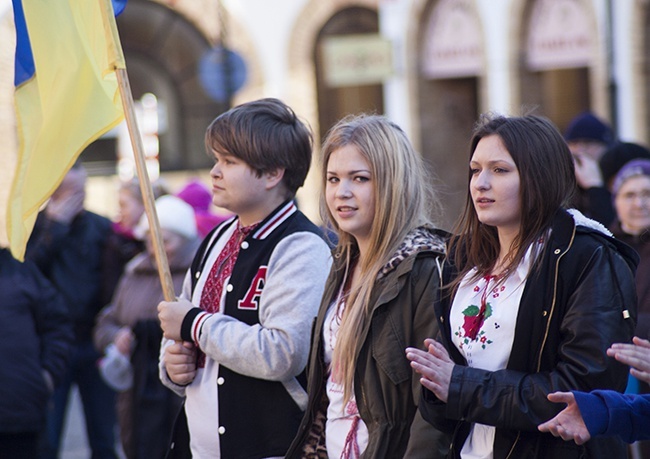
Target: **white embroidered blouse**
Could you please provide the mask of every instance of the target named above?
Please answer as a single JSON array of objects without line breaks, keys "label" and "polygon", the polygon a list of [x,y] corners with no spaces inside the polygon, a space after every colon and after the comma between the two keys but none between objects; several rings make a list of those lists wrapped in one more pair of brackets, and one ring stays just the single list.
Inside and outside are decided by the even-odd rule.
[{"label": "white embroidered blouse", "polygon": [[[368,443],[368,431],[366,425],[360,417],[354,396],[344,406],[343,397],[343,387],[335,381],[330,370],[326,384],[326,391],[329,401],[326,425],[326,446],[329,459],[350,459],[360,457]],[[330,365],[332,361],[332,356],[340,326],[340,322],[345,306],[344,298],[331,304],[327,312],[323,327],[323,346],[325,363]]]},{"label": "white embroidered blouse", "polygon": [[[454,298],[450,313],[450,322],[453,343],[465,358],[470,367],[494,371],[506,368],[511,353],[516,323],[522,295],[531,264],[539,252],[542,243],[535,243],[528,250],[516,270],[500,284],[495,276],[486,276],[477,280],[472,280],[476,274],[476,269],[471,270],[463,279]],[[461,459],[491,459],[493,455],[493,446],[495,427],[474,423],[461,451]]]}]

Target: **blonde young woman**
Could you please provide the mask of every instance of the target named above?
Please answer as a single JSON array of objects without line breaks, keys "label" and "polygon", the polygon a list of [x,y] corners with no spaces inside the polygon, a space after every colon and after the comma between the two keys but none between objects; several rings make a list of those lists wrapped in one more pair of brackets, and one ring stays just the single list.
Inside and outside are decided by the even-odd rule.
[{"label": "blonde young woman", "polygon": [[332,128],[323,145],[322,178],[325,191],[322,208],[325,219],[337,233],[338,244],[334,252],[335,261],[328,280],[314,330],[309,368],[309,403],[298,433],[286,457],[358,458],[439,457],[437,442],[441,436],[419,416],[417,406],[420,392],[419,379],[409,366],[403,350],[408,346],[422,346],[423,339],[437,332],[432,305],[439,287],[439,266],[444,253],[444,234],[434,229],[429,219],[430,205],[436,202],[427,188],[423,164],[402,130],[384,117],[363,115],[345,118]]}]

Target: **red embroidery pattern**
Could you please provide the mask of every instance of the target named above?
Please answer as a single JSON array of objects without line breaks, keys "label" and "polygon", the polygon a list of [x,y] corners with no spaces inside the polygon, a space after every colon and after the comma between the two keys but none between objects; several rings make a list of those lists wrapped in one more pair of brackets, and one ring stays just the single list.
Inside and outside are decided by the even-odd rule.
[{"label": "red embroidery pattern", "polygon": [[[463,323],[454,334],[462,339],[459,345],[461,349],[466,345],[473,341],[479,342],[481,346],[484,350],[487,345],[491,344],[493,341],[487,338],[485,330],[482,329],[485,322],[493,314],[492,305],[488,300],[488,295],[491,294],[492,298],[498,298],[505,289],[504,285],[490,289],[490,282],[499,278],[497,276],[487,275],[482,278],[485,282],[485,286],[481,294],[479,306],[473,304],[467,307],[462,312],[463,316]],[[482,289],[477,284],[472,290],[477,293]],[[499,328],[499,324],[495,324],[495,328]]]},{"label": "red embroidery pattern", "polygon": [[350,401],[346,407],[346,414],[353,416],[352,423],[344,444],[340,459],[354,459],[360,457],[360,448],[358,442],[358,428],[360,419],[356,402]]},{"label": "red embroidery pattern", "polygon": [[[495,276],[488,275],[483,277],[486,282],[486,286],[481,295],[481,306],[471,305],[462,312],[464,316],[464,322],[462,327],[464,331],[464,336],[472,340],[476,340],[478,334],[486,319],[492,315],[492,309],[490,303],[487,302],[487,294],[489,287],[490,280],[495,279]],[[476,286],[473,291],[478,292],[480,288]]]},{"label": "red embroidery pattern", "polygon": [[[257,227],[258,223],[245,227],[241,227],[238,221],[237,227],[219,254],[211,269],[201,293],[200,308],[209,313],[215,313],[220,311],[220,303],[225,282],[230,276],[239,253],[242,241]],[[199,351],[197,363],[198,367],[203,368],[205,364],[205,354]]]}]

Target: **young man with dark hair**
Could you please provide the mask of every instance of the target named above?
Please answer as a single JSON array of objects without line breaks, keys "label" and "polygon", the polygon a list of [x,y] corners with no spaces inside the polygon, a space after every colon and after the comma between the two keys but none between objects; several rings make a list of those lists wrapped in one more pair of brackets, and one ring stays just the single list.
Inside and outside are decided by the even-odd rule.
[{"label": "young man with dark hair", "polygon": [[282,457],[293,439],[307,402],[304,371],[308,356],[311,326],[319,304],[331,262],[329,249],[316,226],[297,209],[293,199],[296,191],[303,183],[310,166],[312,147],[311,132],[284,103],[275,99],[263,99],[238,106],[216,118],[206,131],[206,148],[216,161],[211,173],[214,204],[236,214],[206,237],[196,256],[178,301],[159,303],[159,316],[165,337],[161,354],[160,375],[163,383],[186,399],[183,415],[178,420],[172,445],[172,457],[186,457],[190,450],[193,458],[263,458]]}]

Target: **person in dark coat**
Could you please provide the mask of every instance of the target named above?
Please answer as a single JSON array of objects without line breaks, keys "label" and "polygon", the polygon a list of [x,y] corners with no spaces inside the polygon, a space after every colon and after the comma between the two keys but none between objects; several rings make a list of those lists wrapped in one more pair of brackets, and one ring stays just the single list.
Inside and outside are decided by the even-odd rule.
[{"label": "person in dark coat", "polygon": [[74,344],[70,367],[53,394],[52,407],[48,414],[47,439],[44,449],[45,457],[55,458],[58,453],[64,423],[68,396],[73,383],[78,386],[83,406],[87,437],[94,458],[113,459],[117,457],[115,449],[115,393],[101,379],[96,363],[101,355],[93,346],[92,333],[96,315],[102,308],[101,288],[103,257],[106,241],[110,231],[111,220],[84,209],[87,173],[79,161],[68,172],[43,211],[39,213],[33,232],[27,245],[25,258],[35,263],[63,296],[74,328]]},{"label": "person in dark coat", "polygon": [[577,192],[572,205],[588,217],[600,222],[604,225],[609,225],[615,216],[614,210],[611,203],[611,197],[607,188],[600,162],[607,150],[615,146],[618,142],[610,126],[592,113],[586,111],[574,117],[567,128],[564,136],[575,161],[575,174],[577,185]]},{"label": "person in dark coat", "polygon": [[407,348],[407,356],[422,377],[423,393],[420,404],[421,415],[435,427],[453,435],[449,458],[472,457],[562,459],[626,457],[626,444],[612,437],[594,439],[584,445],[569,444],[537,429],[538,424],[556,415],[562,408],[546,399],[548,393],[556,391],[607,389],[623,391],[627,383],[627,367],[607,357],[606,350],[614,343],[630,343],[636,319],[634,274],[639,257],[630,247],[612,237],[605,227],[566,206],[576,183],[570,151],[554,125],[546,118],[531,115],[520,117],[486,116],[479,121],[471,141],[468,196],[464,212],[451,240],[443,273],[445,289],[434,305],[440,329],[439,341],[426,339],[427,351]]},{"label": "person in dark coat", "polygon": [[638,252],[640,260],[636,275],[636,285],[638,301],[638,319],[635,334],[644,339],[650,339],[650,160],[632,160],[624,166],[615,177],[613,184],[614,205],[617,211],[617,220],[609,227],[616,238],[628,244]]},{"label": "person in dark coat", "polygon": [[0,351],[4,357],[0,370],[0,456],[15,459],[32,459],[38,456],[38,438],[45,425],[47,405],[55,386],[61,382],[67,368],[73,339],[72,326],[62,296],[31,262],[19,263],[6,248],[0,248],[0,289],[2,296],[0,303]]},{"label": "person in dark coat", "polygon": [[[646,340],[650,340],[650,159],[635,159],[625,164],[613,178],[612,189],[614,205],[617,213],[617,218],[610,228],[615,237],[628,244],[638,252],[640,260],[635,279],[638,299],[638,318],[635,335]],[[638,387],[637,392],[644,394],[650,394],[650,384],[642,380],[637,380]],[[650,441],[643,441],[638,445],[645,456],[650,457]],[[630,388],[636,387],[630,384]]]}]

